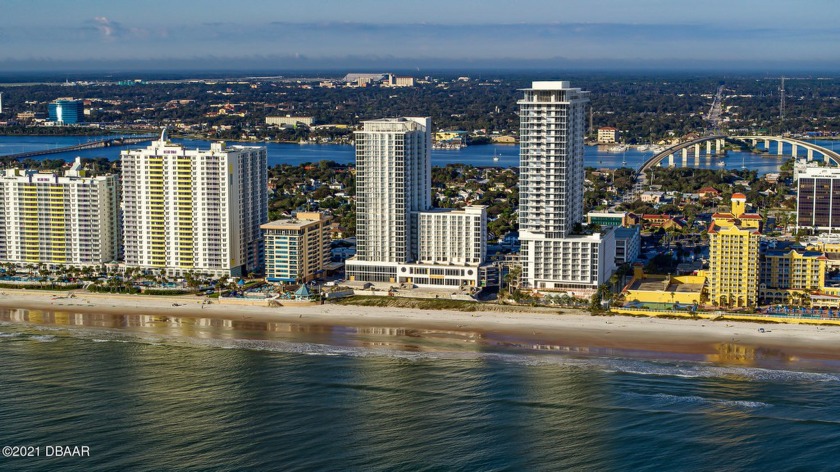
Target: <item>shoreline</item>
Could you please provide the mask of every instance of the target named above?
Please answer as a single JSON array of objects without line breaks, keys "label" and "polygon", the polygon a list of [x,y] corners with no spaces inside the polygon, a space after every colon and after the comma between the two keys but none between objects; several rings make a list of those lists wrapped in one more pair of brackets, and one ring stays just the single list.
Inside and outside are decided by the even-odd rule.
[{"label": "shoreline", "polygon": [[[637,351],[681,354],[714,355],[724,349],[783,352],[785,356],[840,360],[840,326],[827,326],[784,324],[762,324],[726,320],[716,321],[701,319],[670,319],[616,315],[593,315],[581,310],[566,310],[561,314],[530,312],[481,311],[471,312],[401,308],[387,308],[329,304],[319,305],[268,307],[212,304],[204,305],[205,298],[192,296],[135,296],[74,292],[75,298],[52,298],[65,295],[69,292],[15,290],[7,289],[0,296],[0,309],[24,311],[3,316],[0,321],[38,325],[76,326],[102,328],[124,328],[124,317],[151,317],[142,323],[188,320],[188,325],[200,319],[229,320],[231,326],[257,326],[257,330],[277,330],[277,325],[283,325],[283,329],[299,327],[307,328],[328,326],[417,330],[432,333],[443,331],[469,337],[476,336],[493,345],[556,350],[571,346],[620,351]],[[75,314],[105,316],[88,318],[97,320],[95,324],[84,324]],[[33,321],[31,311],[56,312],[53,317],[35,314],[41,321]],[[107,320],[120,323],[109,327]]]}]

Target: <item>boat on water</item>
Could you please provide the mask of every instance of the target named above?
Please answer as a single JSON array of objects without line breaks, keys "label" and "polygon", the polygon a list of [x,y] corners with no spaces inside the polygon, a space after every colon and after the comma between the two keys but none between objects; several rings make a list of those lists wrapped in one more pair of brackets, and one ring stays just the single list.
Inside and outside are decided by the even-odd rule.
[{"label": "boat on water", "polygon": [[721,166],[721,167],[726,165],[725,161],[721,160],[719,160],[716,164],[717,166]]},{"label": "boat on water", "polygon": [[628,148],[626,145],[615,145],[607,148],[606,151],[612,153],[619,153],[626,152]]},{"label": "boat on water", "polygon": [[646,152],[651,149],[651,146],[650,146],[646,144],[642,144],[637,147],[637,150],[640,152]]}]

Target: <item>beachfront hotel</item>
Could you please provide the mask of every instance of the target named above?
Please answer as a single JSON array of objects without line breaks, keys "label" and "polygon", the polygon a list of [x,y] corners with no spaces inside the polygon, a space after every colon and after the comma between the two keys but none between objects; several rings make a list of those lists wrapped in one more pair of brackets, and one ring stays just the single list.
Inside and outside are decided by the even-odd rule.
[{"label": "beachfront hotel", "polygon": [[267,222],[267,160],[265,147],[227,146],[222,142],[212,144],[210,150],[190,149],[169,141],[164,130],[160,139],[144,149],[122,151],[122,199],[125,266],[159,270],[169,275],[180,276],[190,272],[219,276],[224,275],[241,276],[262,270],[264,253],[261,225]]},{"label": "beachfront hotel", "polygon": [[580,296],[588,295],[608,280],[615,268],[615,236],[612,228],[590,233],[577,230],[584,218],[583,207],[584,170],[583,166],[585,111],[589,93],[578,88],[571,88],[568,81],[537,81],[524,91],[524,98],[518,101],[520,112],[520,200],[519,213],[522,273],[522,287],[542,291],[565,291]]},{"label": "beachfront hotel", "polygon": [[486,208],[470,206],[460,210],[431,209],[431,120],[427,117],[410,117],[364,121],[362,130],[356,132],[356,255],[346,261],[346,273],[349,281],[408,285],[431,288],[480,287],[487,282],[489,271],[483,266],[486,258]]},{"label": "beachfront hotel", "polygon": [[117,261],[120,257],[121,239],[121,227],[119,223],[119,182],[116,175],[87,176],[81,162],[81,158],[77,157],[71,168],[62,175],[17,169],[5,170],[0,179],[0,261],[20,265],[44,263],[49,267],[62,266],[93,266]]},{"label": "beachfront hotel", "polygon": [[711,303],[720,306],[745,307],[756,306],[757,302],[760,270],[759,269],[759,244],[761,219],[760,215],[746,212],[746,195],[739,193],[734,193],[731,198],[731,213],[714,213],[708,232],[710,243],[710,256],[708,276],[708,283]]},{"label": "beachfront hotel", "polygon": [[306,283],[320,276],[330,262],[330,225],[331,217],[318,212],[298,212],[293,218],[274,221],[261,225],[265,239],[265,274],[267,282],[282,283]]},{"label": "beachfront hotel", "polygon": [[774,241],[769,242],[767,247],[760,251],[759,301],[763,304],[788,304],[795,303],[802,304],[806,300],[810,301],[810,294],[825,290],[825,276],[828,257],[821,251],[810,250],[792,241]]}]

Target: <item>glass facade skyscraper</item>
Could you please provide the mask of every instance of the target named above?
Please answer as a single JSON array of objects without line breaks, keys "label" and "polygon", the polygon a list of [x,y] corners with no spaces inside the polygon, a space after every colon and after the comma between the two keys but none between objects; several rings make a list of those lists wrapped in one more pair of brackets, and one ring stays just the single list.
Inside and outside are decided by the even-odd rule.
[{"label": "glass facade skyscraper", "polygon": [[49,121],[64,124],[76,124],[84,121],[84,109],[82,100],[62,99],[57,99],[48,105]]}]

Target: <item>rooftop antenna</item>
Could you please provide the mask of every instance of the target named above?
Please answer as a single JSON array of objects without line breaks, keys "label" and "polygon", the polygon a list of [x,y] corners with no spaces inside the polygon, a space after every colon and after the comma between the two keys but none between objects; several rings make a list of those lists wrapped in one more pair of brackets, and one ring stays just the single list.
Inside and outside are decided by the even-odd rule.
[{"label": "rooftop antenna", "polygon": [[785,105],[785,77],[783,76],[781,77],[780,98],[780,118],[783,122],[784,119]]}]

